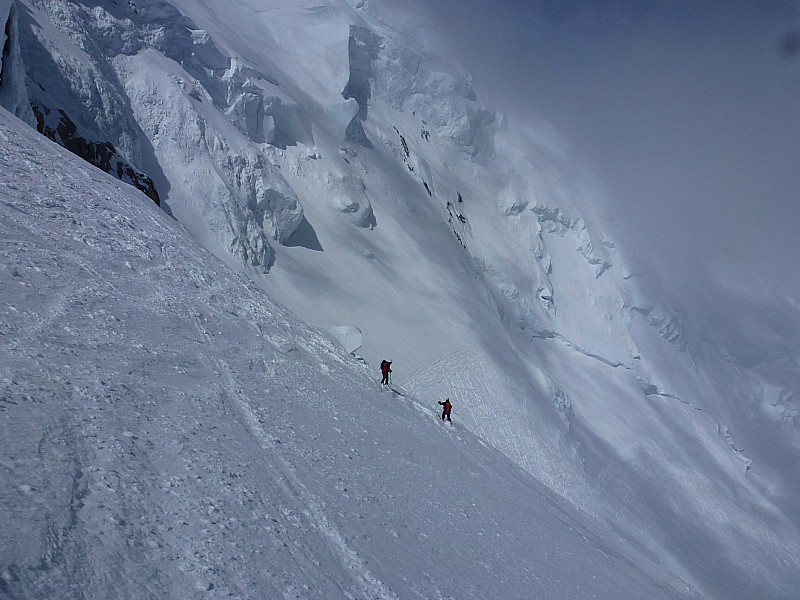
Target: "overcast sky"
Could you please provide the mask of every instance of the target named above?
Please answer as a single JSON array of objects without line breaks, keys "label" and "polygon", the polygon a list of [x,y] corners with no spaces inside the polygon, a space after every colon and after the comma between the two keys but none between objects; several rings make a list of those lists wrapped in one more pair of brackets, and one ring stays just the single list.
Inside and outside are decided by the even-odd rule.
[{"label": "overcast sky", "polygon": [[529,114],[546,119],[559,131],[581,162],[593,172],[611,200],[627,218],[627,223],[657,260],[678,288],[695,285],[706,276],[703,265],[735,265],[742,275],[734,284],[753,290],[765,284],[773,294],[780,292],[800,299],[800,1],[768,0],[736,1],[568,0],[424,0],[436,26],[427,32],[441,37],[456,61],[474,74],[477,93],[491,107],[495,91]]}]

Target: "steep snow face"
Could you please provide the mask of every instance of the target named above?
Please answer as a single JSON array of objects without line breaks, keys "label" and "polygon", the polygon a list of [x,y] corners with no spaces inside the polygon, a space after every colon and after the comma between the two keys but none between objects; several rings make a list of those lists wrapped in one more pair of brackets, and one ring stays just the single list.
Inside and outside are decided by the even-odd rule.
[{"label": "steep snow face", "polygon": [[703,598],[664,574],[647,575],[588,526],[584,517],[463,427],[442,424],[429,401],[379,387],[363,363],[344,353],[196,244],[182,228],[137,191],[92,168],[0,111],[0,321],[0,528],[0,595],[13,598],[223,598],[514,598],[656,600]]},{"label": "steep snow face", "polygon": [[18,11],[15,0],[0,0],[0,106],[6,109],[22,120],[32,125],[34,116],[31,112],[24,80],[25,72],[20,53],[18,34]]},{"label": "steep snow face", "polygon": [[[775,321],[734,336],[720,319],[666,303],[661,288],[627,266],[626,257],[640,250],[615,237],[614,215],[581,179],[568,155],[546,143],[523,115],[498,115],[474,95],[469,78],[375,17],[381,3],[331,1],[306,7],[288,0],[224,3],[198,0],[74,3],[63,0],[28,0],[23,20],[23,50],[30,53],[29,89],[70,110],[125,151],[156,183],[171,211],[203,245],[305,319],[325,329],[375,367],[381,358],[394,359],[394,377],[420,398],[454,400],[457,418],[548,485],[630,540],[649,557],[720,598],[792,598],[799,586],[800,525],[793,507],[800,498],[798,404],[797,307],[780,307]],[[752,310],[737,314],[721,302],[723,316],[750,324]]]}]

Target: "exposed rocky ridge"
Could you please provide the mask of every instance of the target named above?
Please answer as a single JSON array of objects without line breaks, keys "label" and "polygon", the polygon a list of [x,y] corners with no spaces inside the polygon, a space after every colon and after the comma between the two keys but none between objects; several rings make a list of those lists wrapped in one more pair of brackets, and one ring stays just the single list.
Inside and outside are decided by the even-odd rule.
[{"label": "exposed rocky ridge", "polygon": [[160,198],[153,181],[144,174],[138,171],[121,156],[110,142],[93,141],[86,133],[81,134],[78,127],[63,110],[59,109],[56,116],[46,107],[33,103],[32,107],[36,120],[37,131],[93,165],[140,190],[160,206]]}]

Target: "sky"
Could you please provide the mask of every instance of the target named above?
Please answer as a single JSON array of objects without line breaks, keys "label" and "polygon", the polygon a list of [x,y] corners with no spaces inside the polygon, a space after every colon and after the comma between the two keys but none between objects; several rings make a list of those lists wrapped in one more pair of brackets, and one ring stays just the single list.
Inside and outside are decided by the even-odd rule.
[{"label": "sky", "polygon": [[435,38],[475,76],[474,87],[488,105],[508,100],[521,113],[549,122],[596,182],[624,220],[622,224],[651,255],[638,258],[656,263],[661,275],[682,293],[714,278],[716,272],[737,272],[738,280],[719,283],[800,300],[800,281],[795,266],[800,258],[796,236],[800,223],[800,127],[796,124],[800,102],[800,3],[779,1],[641,2],[608,1],[586,2],[499,0],[429,0],[431,41]]}]

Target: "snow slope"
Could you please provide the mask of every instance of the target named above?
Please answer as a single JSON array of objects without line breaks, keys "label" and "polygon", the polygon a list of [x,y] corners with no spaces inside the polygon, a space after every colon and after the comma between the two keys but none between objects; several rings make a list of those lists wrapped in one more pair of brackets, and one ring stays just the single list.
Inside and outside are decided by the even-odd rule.
[{"label": "snow slope", "polygon": [[[21,47],[31,95],[111,144],[155,182],[160,198],[196,241],[304,320],[328,332],[359,332],[359,353],[374,370],[381,358],[394,359],[395,380],[419,399],[453,398],[458,420],[554,491],[593,516],[604,539],[625,538],[650,559],[716,598],[795,598],[800,585],[800,525],[795,508],[800,495],[798,307],[728,283],[726,295],[709,297],[704,307],[674,303],[654,274],[633,272],[626,258],[644,252],[619,233],[625,220],[583,178],[564,149],[551,143],[526,115],[496,113],[491,98],[477,98],[468,75],[439,59],[386,19],[385,2],[332,0],[307,5],[290,0],[83,2],[63,0],[19,1]],[[734,282],[736,273],[723,272],[719,277]]]},{"label": "snow slope", "polygon": [[0,110],[0,240],[0,442],[3,448],[0,487],[0,596],[10,598],[479,598],[620,599],[701,597],[661,575],[650,578],[592,531],[577,511],[465,429],[457,417],[453,427],[443,425],[433,411],[434,399],[399,396],[379,387],[368,370],[205,251],[144,195],[90,167]]}]

